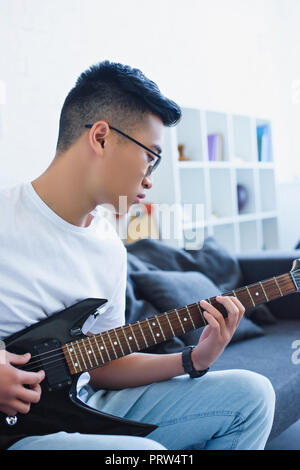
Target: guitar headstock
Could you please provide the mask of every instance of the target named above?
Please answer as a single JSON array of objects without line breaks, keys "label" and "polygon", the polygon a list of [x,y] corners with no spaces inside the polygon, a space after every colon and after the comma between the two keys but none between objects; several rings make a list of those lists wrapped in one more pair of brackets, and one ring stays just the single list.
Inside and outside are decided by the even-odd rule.
[{"label": "guitar headstock", "polygon": [[297,289],[298,290],[300,290],[300,258],[293,260],[292,268],[290,272],[292,278]]}]

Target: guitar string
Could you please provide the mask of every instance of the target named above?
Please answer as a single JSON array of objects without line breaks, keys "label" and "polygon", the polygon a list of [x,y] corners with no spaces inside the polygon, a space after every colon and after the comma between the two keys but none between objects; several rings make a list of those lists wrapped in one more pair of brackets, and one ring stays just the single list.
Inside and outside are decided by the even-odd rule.
[{"label": "guitar string", "polygon": [[[32,356],[30,361],[27,365],[26,363],[22,369],[23,370],[28,370],[26,371],[34,370],[36,367],[28,369],[24,369],[29,365],[32,366],[35,364],[41,363],[41,356],[48,355],[53,352],[60,351],[62,351],[57,354],[53,355],[46,358],[46,360],[48,360],[60,355],[65,356],[61,348],[61,347],[39,354],[41,355]],[[96,337],[98,337],[108,333],[107,331],[97,334],[92,336],[91,338]],[[198,302],[195,303],[191,304],[189,306],[191,309],[193,306],[197,306]],[[186,310],[186,307],[181,307],[177,309],[177,311],[182,310]],[[45,366],[52,363],[57,361],[51,361],[49,362],[44,364],[44,367]],[[237,292],[240,290],[247,289],[243,287],[242,288],[236,289],[235,292]],[[114,330],[117,331],[117,330],[122,331],[120,326],[119,327]],[[31,360],[36,358],[40,358],[35,362]],[[222,294],[223,296],[228,295],[232,292]],[[213,297],[209,299],[212,301],[216,298],[214,297]],[[170,310],[170,314],[174,312],[174,310]],[[251,288],[251,285],[247,286]],[[143,320],[144,323],[147,320]],[[123,328],[125,327],[129,325],[125,325]],[[102,342],[104,342],[102,337]],[[119,336],[118,339],[120,340]],[[272,281],[271,278],[270,281]],[[162,320],[164,320],[163,317]],[[281,275],[284,276],[286,275]],[[266,282],[268,281],[263,281]],[[255,285],[257,284],[252,284]]]},{"label": "guitar string", "polygon": [[[45,362],[44,365],[41,361],[40,356],[36,355],[31,358],[40,358],[36,361],[31,360],[26,364],[22,368],[22,370],[29,371],[36,369],[38,364],[43,367],[47,366],[53,362],[56,362],[61,359],[56,359],[55,361]],[[65,358],[65,355],[62,348],[57,348],[46,352],[41,354],[41,356],[48,356],[42,360],[46,361],[58,357]],[[89,337],[83,338],[83,340],[87,340],[88,338],[92,339],[96,337],[101,336],[102,343],[105,344],[106,348],[110,346],[106,344],[107,338],[102,337],[106,334],[108,338],[108,332],[106,331],[99,334]],[[120,327],[115,329],[115,330],[123,333],[124,338],[117,336],[117,338],[122,346],[126,347],[126,339],[124,333]],[[164,318],[160,319],[160,323],[163,328],[169,323]],[[77,352],[81,349],[79,345],[72,344],[72,346]],[[176,314],[172,309],[171,314],[176,319]],[[139,323],[145,323],[145,326],[148,325],[145,319]],[[182,309],[186,310],[185,306],[176,310],[178,311]],[[50,355],[48,354],[55,352],[60,351],[56,354]],[[196,302],[195,304],[191,304],[190,308],[197,305]],[[146,344],[142,349],[144,349],[148,346]],[[139,329],[138,331],[135,333],[139,333]]]},{"label": "guitar string", "polygon": [[[51,355],[42,360],[46,361],[60,356],[60,358],[54,361],[46,362],[42,363],[40,358],[36,361],[30,361],[22,367],[22,370],[29,371],[36,369],[38,364],[42,367],[44,367],[65,357],[65,355],[61,347],[41,354],[48,355],[53,352],[60,351],[56,354]],[[126,338],[123,332],[124,338],[117,337],[121,346],[126,346]],[[108,332],[103,332],[100,334],[94,335],[91,337],[83,338],[84,341],[88,338],[94,339],[92,338],[96,336],[104,335]],[[78,352],[81,348],[77,345],[73,344],[72,347]],[[106,349],[110,346],[106,343],[104,338],[102,338],[102,343],[106,345]],[[162,327],[165,327],[167,324],[167,322],[161,322]],[[148,346],[146,344],[143,349],[144,349]],[[176,318],[175,313],[174,314],[174,318]],[[118,329],[122,332],[121,328]],[[139,329],[138,331],[135,333],[139,333]],[[34,356],[35,358],[40,356]],[[117,358],[123,356],[118,356]],[[105,350],[102,351],[105,352]],[[109,351],[112,352],[112,350]]]},{"label": "guitar string", "polygon": [[[28,364],[34,364],[33,359],[40,358],[51,353],[58,351],[60,351],[62,347],[59,347],[34,356],[31,356],[30,360]],[[109,330],[90,336],[85,336],[84,338],[80,338],[80,340],[84,340],[102,337],[103,336],[109,332],[111,330]],[[116,333],[123,333],[122,328],[124,329],[125,328],[129,326],[128,324],[121,327],[118,327],[114,329]],[[168,312],[165,313],[170,315],[169,316],[173,314],[174,318],[176,318],[176,313],[172,310]],[[198,303],[196,303],[188,305],[189,308],[196,307]],[[186,307],[181,307],[176,310],[180,313],[183,313],[179,311],[181,310],[186,310]],[[139,322],[140,324],[144,323],[146,327],[146,324],[147,326],[146,319]],[[132,322],[131,327],[139,326]],[[149,317],[148,320],[155,319],[155,317]],[[160,318],[160,323],[162,323],[161,320],[164,321],[164,318]],[[72,342],[65,343],[67,344],[71,344],[74,342],[70,341]],[[101,338],[101,339],[103,343],[103,338]],[[39,363],[40,359],[38,359],[37,363],[38,361]],[[167,322],[166,325],[168,324]]]}]

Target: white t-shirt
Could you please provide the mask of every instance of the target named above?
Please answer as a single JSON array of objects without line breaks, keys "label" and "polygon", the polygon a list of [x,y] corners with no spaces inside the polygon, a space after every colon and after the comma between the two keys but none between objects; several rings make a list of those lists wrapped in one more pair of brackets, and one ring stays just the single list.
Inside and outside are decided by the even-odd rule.
[{"label": "white t-shirt", "polygon": [[80,301],[90,297],[107,299],[109,301],[98,309],[100,314],[95,318],[91,315],[84,324],[82,331],[96,333],[123,325],[125,320],[125,303],[127,260],[127,252],[107,214],[107,210],[99,206],[93,211],[94,217],[89,227],[81,227],[70,224],[49,208],[38,195],[29,181],[0,191],[0,340],[8,336]]}]

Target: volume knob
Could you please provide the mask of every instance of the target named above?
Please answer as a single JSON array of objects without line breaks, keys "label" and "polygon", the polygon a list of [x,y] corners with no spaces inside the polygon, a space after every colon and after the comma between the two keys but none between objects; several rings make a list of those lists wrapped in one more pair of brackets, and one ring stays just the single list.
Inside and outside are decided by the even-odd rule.
[{"label": "volume knob", "polygon": [[18,419],[17,416],[7,416],[6,419],[7,424],[10,426],[12,426],[16,424]]}]

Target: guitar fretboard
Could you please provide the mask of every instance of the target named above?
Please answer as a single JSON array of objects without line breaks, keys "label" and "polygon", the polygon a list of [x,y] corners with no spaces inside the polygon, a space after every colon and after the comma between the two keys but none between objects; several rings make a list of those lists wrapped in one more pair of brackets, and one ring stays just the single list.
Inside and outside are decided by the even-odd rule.
[{"label": "guitar fretboard", "polygon": [[[65,344],[62,348],[71,374],[79,373],[93,369],[126,355],[143,350],[149,347],[203,326],[207,324],[199,301],[189,305],[168,311],[164,313],[113,329]],[[290,274],[290,272],[276,277],[222,294],[224,296],[234,296],[242,303],[246,310],[261,304],[289,294],[297,290]],[[213,297],[206,300],[220,311],[226,317],[226,309]]]}]

